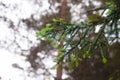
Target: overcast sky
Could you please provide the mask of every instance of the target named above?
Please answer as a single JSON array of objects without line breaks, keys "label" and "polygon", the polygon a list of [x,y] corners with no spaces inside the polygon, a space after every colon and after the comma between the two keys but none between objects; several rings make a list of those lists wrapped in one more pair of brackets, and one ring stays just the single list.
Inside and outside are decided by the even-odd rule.
[{"label": "overcast sky", "polygon": [[[35,78],[27,77],[27,73],[28,74],[26,71],[29,66],[30,68],[30,64],[29,63],[25,61],[25,57],[18,55],[13,53],[12,50],[10,52],[7,48],[5,48],[8,44],[12,43],[10,42],[14,39],[13,37],[13,33],[12,35],[13,30],[8,28],[9,23],[5,22],[0,18],[0,43],[3,45],[0,45],[0,80],[37,80],[37,77]],[[0,0],[0,3],[4,3],[6,6],[6,8],[0,5],[0,17],[7,17],[7,19],[11,20],[12,21],[17,25],[20,19],[24,19],[29,18],[31,14],[35,13],[38,9],[39,8],[38,5],[33,5],[33,2],[28,0]],[[41,6],[41,11],[47,9],[48,9],[48,8],[47,4],[48,6],[47,0],[42,1],[44,5],[45,3],[46,5],[42,7]],[[21,43],[21,47],[25,49],[27,48],[26,45],[28,44],[27,41],[26,42],[22,43],[24,42]],[[15,68],[12,66],[14,63],[20,64],[18,65],[22,67],[21,69]],[[33,38],[34,39],[32,39],[35,43],[37,39],[36,38],[35,33],[34,33],[29,36]],[[30,33],[23,29],[22,31],[21,29],[22,34],[26,35]],[[41,77],[38,77],[39,79],[43,80],[41,75]],[[5,44],[4,43],[5,40],[7,43],[7,45]],[[12,47],[10,48],[12,49]],[[22,69],[23,68],[25,69]]]}]

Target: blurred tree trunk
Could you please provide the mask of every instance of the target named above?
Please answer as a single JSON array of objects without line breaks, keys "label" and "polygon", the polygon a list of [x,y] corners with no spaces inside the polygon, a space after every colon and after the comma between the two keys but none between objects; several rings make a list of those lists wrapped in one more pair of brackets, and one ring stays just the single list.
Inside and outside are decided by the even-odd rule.
[{"label": "blurred tree trunk", "polygon": [[[60,18],[65,19],[66,17],[67,4],[67,0],[63,0],[62,4],[60,8]],[[61,63],[60,61],[57,67],[57,71],[56,80],[62,80],[62,72],[63,66],[62,68],[63,62],[62,60]],[[59,45],[58,48],[59,49],[63,46],[63,42],[65,41],[61,40]],[[60,56],[62,54],[61,51],[58,51],[58,56]]]}]

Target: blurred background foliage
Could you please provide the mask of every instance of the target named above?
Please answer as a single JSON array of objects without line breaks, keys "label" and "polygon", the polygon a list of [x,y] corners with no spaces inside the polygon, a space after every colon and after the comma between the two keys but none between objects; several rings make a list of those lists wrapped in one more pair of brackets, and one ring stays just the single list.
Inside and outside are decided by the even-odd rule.
[{"label": "blurred background foliage", "polygon": [[[37,5],[34,7],[38,10],[33,11],[33,14],[29,15],[31,16],[27,18],[20,18],[20,19],[17,24],[6,16],[0,16],[0,19],[8,23],[9,24],[9,28],[13,31],[14,37],[13,41],[9,45],[5,46],[1,46],[3,47],[11,50],[12,46],[15,45],[15,49],[13,51],[16,53],[26,57],[26,61],[28,61],[31,65],[28,69],[29,73],[33,72],[38,76],[41,74],[37,73],[41,69],[45,70],[42,74],[45,76],[51,76],[55,79],[57,78],[51,74],[48,68],[46,68],[45,64],[42,60],[46,58],[51,57],[51,59],[56,58],[58,50],[56,46],[58,46],[54,41],[51,45],[51,40],[48,40],[42,39],[35,42],[31,39],[31,35],[29,38],[28,35],[30,34],[25,35],[21,35],[21,29],[23,29],[27,30],[27,32],[31,33],[35,33],[44,28],[45,28],[46,24],[48,25],[46,26],[51,26],[52,22],[54,25],[55,21],[52,20],[54,20],[61,19],[59,18],[64,18],[62,24],[68,25],[64,27],[66,27],[71,31],[73,31],[73,28],[71,28],[71,24],[77,31],[76,27],[82,24],[84,25],[91,26],[89,32],[87,36],[88,40],[94,40],[98,34],[97,33],[99,30],[96,29],[96,26],[99,29],[102,23],[103,24],[106,17],[106,15],[101,16],[102,12],[107,11],[107,16],[109,20],[107,25],[108,26],[104,28],[104,32],[99,41],[103,44],[103,48],[105,55],[106,60],[103,60],[103,56],[101,55],[101,51],[100,47],[98,47],[94,49],[92,57],[87,55],[87,52],[83,57],[83,55],[79,49],[79,47],[75,47],[73,51],[69,52],[71,54],[75,52],[80,53],[76,55],[71,55],[72,57],[71,58],[73,62],[67,61],[62,65],[64,72],[62,73],[65,73],[69,75],[68,77],[63,80],[119,80],[120,78],[120,56],[119,51],[120,53],[119,32],[119,14],[120,9],[118,3],[116,4],[117,1],[120,2],[120,1],[117,0],[113,0],[111,4],[111,0],[108,0],[107,4],[105,0],[65,0],[68,2],[63,4],[64,0],[47,0],[45,1],[49,3],[42,3],[44,2],[41,0],[31,0],[32,4]],[[22,48],[18,42],[17,36],[21,36],[22,39],[26,39],[27,40],[29,44],[27,48],[27,49]],[[80,35],[84,35],[80,32],[84,32],[87,30],[82,30],[80,31],[75,36],[76,40],[79,39]],[[9,5],[6,4],[1,2],[0,5],[1,6],[5,8],[9,8]],[[70,45],[76,45],[76,41],[77,43],[79,41],[72,40],[72,42],[70,42]],[[46,5],[50,5],[47,9],[43,10],[41,8]],[[56,26],[61,27],[56,29],[58,29],[62,28],[60,24],[55,24],[55,28]],[[7,44],[6,41],[1,41],[1,45],[6,44]],[[80,43],[84,46],[84,41],[86,42],[86,40],[84,40]],[[64,40],[66,35],[60,38]],[[85,53],[84,51],[86,51],[89,46],[82,51]],[[16,5],[13,7],[13,11],[15,9]],[[48,29],[49,30],[53,30],[52,28]],[[94,24],[95,28],[92,28]],[[104,43],[107,43],[107,45],[104,45]],[[84,56],[88,56],[85,59]],[[43,55],[42,57],[39,55]],[[109,31],[114,30],[111,32]],[[116,14],[118,15],[113,15]],[[55,46],[52,45],[54,44]],[[106,61],[107,58],[107,63]],[[107,38],[107,42],[106,41]]]}]

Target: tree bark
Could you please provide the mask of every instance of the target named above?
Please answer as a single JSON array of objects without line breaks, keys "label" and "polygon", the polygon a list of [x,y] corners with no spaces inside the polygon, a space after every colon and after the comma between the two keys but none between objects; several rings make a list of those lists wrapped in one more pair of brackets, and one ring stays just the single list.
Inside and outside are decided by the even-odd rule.
[{"label": "tree bark", "polygon": [[[60,11],[61,13],[60,18],[65,19],[66,15],[67,4],[67,0],[63,0]],[[59,62],[59,63],[57,67],[57,71],[56,80],[62,80],[62,75],[63,65],[63,61]],[[58,48],[58,49],[62,48],[64,40],[61,40],[59,45]],[[58,52],[58,57],[62,54],[59,50]]]}]

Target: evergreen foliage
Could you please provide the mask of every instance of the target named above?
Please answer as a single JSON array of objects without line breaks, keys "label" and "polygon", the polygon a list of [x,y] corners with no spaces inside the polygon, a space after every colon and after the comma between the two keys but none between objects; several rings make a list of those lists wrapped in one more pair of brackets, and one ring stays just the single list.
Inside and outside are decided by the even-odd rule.
[{"label": "evergreen foliage", "polygon": [[[62,41],[64,42],[62,49],[58,49],[63,53],[56,59],[57,61],[57,63],[64,61],[69,63],[70,67],[73,66],[74,63],[76,67],[77,66],[79,65],[79,61],[81,61],[85,58],[92,57],[93,54],[96,49],[98,48],[100,49],[103,63],[106,63],[107,61],[107,59],[106,54],[104,50],[106,48],[103,46],[107,46],[114,42],[119,42],[120,39],[119,34],[120,28],[119,23],[120,25],[119,17],[120,19],[120,13],[118,9],[118,8],[114,2],[110,0],[111,1],[106,2],[106,5],[102,13],[103,14],[97,13],[93,15],[88,16],[88,20],[84,21],[85,22],[75,23],[70,23],[63,19],[62,18],[58,19],[53,19],[51,23],[46,24],[46,27],[41,30],[42,31],[37,32],[37,34],[38,38],[46,40],[51,42],[53,46],[54,44],[56,48],[58,48],[59,42]],[[96,33],[96,29],[99,28],[99,29]],[[107,16],[103,16],[104,13]]]}]

